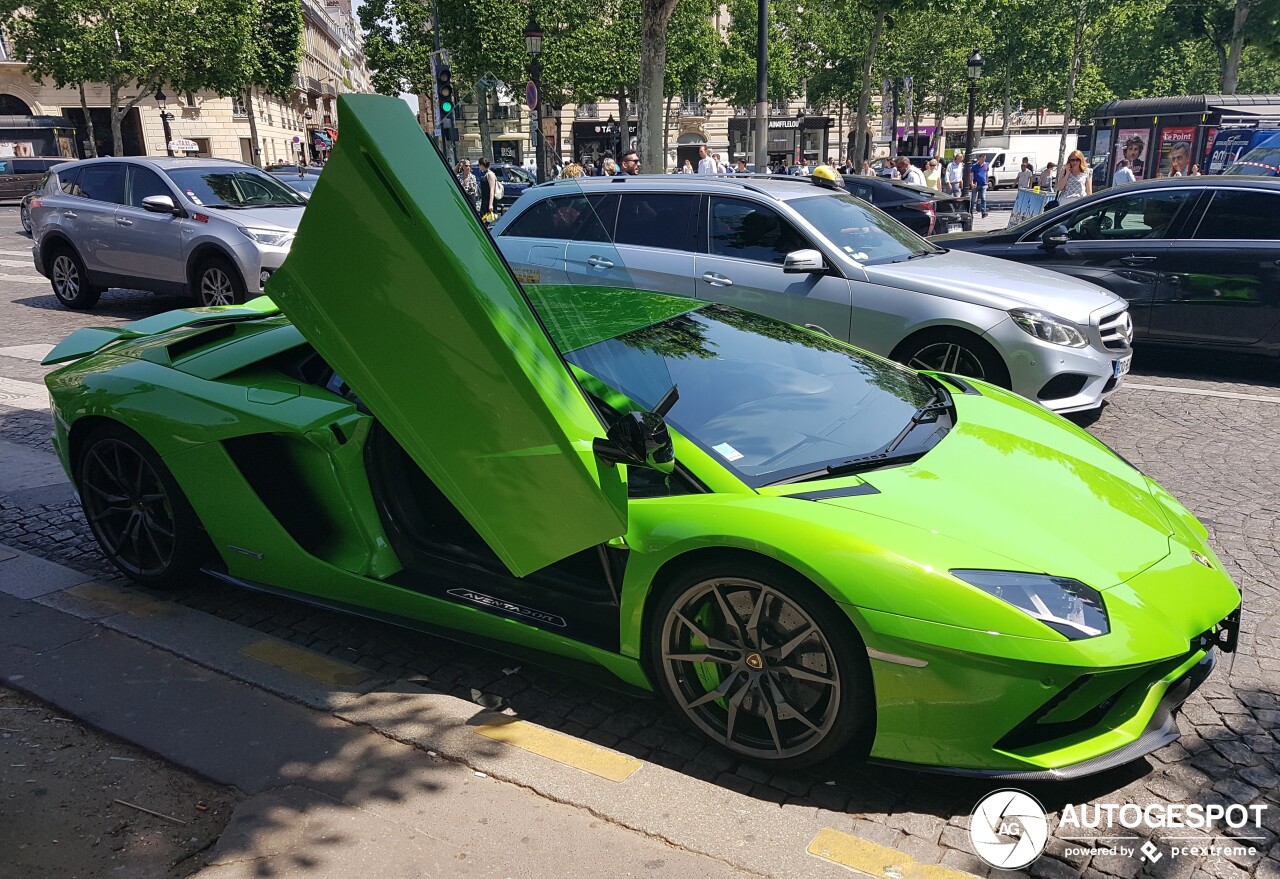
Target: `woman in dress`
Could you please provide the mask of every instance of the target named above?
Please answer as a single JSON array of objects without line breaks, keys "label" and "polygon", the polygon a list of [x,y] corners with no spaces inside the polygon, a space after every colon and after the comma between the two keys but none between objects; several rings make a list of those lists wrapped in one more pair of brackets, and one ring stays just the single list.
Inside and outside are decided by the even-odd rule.
[{"label": "woman in dress", "polygon": [[1086,165],[1083,153],[1076,149],[1067,158],[1066,167],[1058,176],[1056,187],[1058,204],[1065,204],[1092,194],[1092,175]]},{"label": "woman in dress", "polygon": [[938,164],[933,158],[926,163],[924,173],[925,183],[927,187],[941,192],[941,169]]},{"label": "woman in dress", "polygon": [[455,174],[465,195],[470,199],[474,208],[479,212],[480,202],[479,184],[472,172],[470,162],[464,159],[459,161],[455,167]]}]

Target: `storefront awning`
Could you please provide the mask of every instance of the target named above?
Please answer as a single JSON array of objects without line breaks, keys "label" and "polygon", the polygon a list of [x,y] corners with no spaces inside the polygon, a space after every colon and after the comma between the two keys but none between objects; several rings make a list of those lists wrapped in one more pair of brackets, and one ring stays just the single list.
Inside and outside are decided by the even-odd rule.
[{"label": "storefront awning", "polygon": [[323,130],[316,129],[311,132],[314,145],[318,148],[327,150],[332,149],[333,143],[332,138]]}]

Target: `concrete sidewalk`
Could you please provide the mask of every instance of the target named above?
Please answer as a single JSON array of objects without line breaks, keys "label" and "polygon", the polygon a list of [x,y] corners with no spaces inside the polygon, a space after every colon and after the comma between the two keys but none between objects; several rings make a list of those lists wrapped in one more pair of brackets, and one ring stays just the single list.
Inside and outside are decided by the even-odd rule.
[{"label": "concrete sidewalk", "polygon": [[[739,877],[757,875],[623,828],[572,806],[558,803],[352,723],[270,694],[89,620],[5,593],[0,596],[0,661],[6,681],[107,732],[141,746],[203,776],[252,794],[236,811],[200,878],[235,879],[268,875],[322,877],[435,875],[561,877],[571,872],[589,876],[685,875]],[[0,588],[30,593],[69,578],[45,563],[8,553],[0,568]],[[164,615],[165,609],[134,603],[134,613]],[[109,591],[81,589],[80,593],[105,597]]]},{"label": "concrete sidewalk", "polygon": [[481,693],[471,702],[434,690],[430,680],[380,680],[372,672],[126,586],[97,582],[67,568],[0,546],[0,678],[101,730],[138,745],[190,771],[248,793],[217,845],[201,879],[236,879],[272,875],[325,879],[357,875],[539,877],[587,876],[836,877],[853,870],[894,879],[958,879],[966,874],[854,834],[856,816],[817,808],[787,808],[512,717]]}]

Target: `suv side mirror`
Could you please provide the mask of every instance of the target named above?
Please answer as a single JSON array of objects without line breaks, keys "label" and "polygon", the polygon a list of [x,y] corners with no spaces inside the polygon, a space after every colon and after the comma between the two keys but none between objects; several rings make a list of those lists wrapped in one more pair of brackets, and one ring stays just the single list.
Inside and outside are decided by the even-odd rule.
[{"label": "suv side mirror", "polygon": [[824,258],[819,251],[811,249],[790,252],[784,257],[783,273],[811,274],[818,273],[825,273],[827,269]]},{"label": "suv side mirror", "polygon": [[679,397],[674,385],[652,412],[627,412],[607,428],[605,439],[595,439],[593,451],[600,458],[611,463],[620,463],[648,468],[666,474],[672,473],[675,467],[674,448],[664,417]]},{"label": "suv side mirror", "polygon": [[181,213],[181,209],[176,206],[172,198],[167,195],[154,195],[143,198],[142,205],[145,210],[150,212],[177,215]]},{"label": "suv side mirror", "polygon": [[1042,241],[1041,248],[1052,253],[1058,247],[1068,244],[1070,240],[1068,228],[1062,224],[1058,224],[1049,228],[1042,234],[1041,241]]}]

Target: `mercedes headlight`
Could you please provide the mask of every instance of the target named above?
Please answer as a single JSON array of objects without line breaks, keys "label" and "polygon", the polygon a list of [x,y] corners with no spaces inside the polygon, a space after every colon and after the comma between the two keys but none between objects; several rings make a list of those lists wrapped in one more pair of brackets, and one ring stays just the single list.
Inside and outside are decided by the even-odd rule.
[{"label": "mercedes headlight", "polygon": [[1015,309],[1007,312],[1015,324],[1030,335],[1047,342],[1072,347],[1084,347],[1087,343],[1087,338],[1076,325],[1054,315],[1039,311],[1027,309]]},{"label": "mercedes headlight", "polygon": [[263,245],[280,247],[288,243],[294,237],[292,232],[273,229],[265,229],[245,227],[238,227],[245,236]]},{"label": "mercedes headlight", "polygon": [[952,575],[1018,608],[1071,640],[1080,640],[1099,636],[1109,633],[1109,620],[1101,594],[1096,590],[1074,579],[1029,573],[981,570],[951,570]]}]

